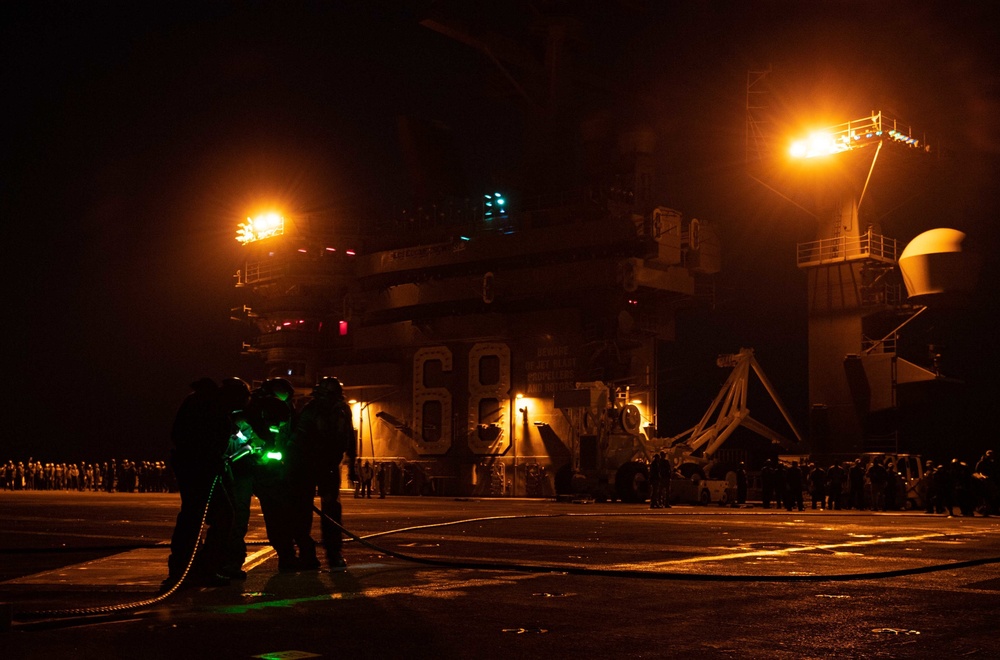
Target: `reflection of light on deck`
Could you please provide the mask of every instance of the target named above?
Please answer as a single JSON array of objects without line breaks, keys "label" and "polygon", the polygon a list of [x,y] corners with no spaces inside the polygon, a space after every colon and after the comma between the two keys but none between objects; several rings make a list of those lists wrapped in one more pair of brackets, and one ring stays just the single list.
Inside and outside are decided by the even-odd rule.
[{"label": "reflection of light on deck", "polygon": [[[450,599],[466,596],[466,589],[510,585],[512,581],[536,577],[538,575],[507,575],[495,578],[471,579],[445,579],[439,571],[431,575],[422,575],[427,582],[403,587],[373,588],[363,588],[359,591],[337,592],[296,598],[292,598],[210,608],[209,611],[222,614],[244,614],[248,612],[265,610],[269,608],[289,608],[302,603],[376,598],[397,595],[408,595],[424,597]],[[357,571],[367,568],[386,568],[384,564],[360,564],[349,567],[351,571]],[[289,580],[295,580],[297,576],[289,576]],[[340,572],[335,575],[345,574]]]},{"label": "reflection of light on deck", "polygon": [[819,550],[836,550],[845,548],[883,544],[940,539],[945,534],[935,533],[930,533],[916,536],[892,537],[827,544],[810,545],[774,550],[762,550],[747,552],[736,552],[719,555],[709,555],[658,562],[646,562],[639,564],[618,565],[610,568],[620,570],[627,568],[643,567],[649,569],[737,559],[762,558],[785,556],[795,553],[807,552]]}]

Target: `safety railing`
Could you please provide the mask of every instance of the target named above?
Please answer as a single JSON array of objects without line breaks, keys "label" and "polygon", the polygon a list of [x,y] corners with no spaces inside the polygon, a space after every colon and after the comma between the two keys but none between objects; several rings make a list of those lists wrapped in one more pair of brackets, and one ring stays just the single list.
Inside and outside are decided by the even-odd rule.
[{"label": "safety railing", "polygon": [[894,354],[896,351],[897,339],[897,335],[893,334],[885,338],[879,339],[874,339],[867,337],[862,337],[862,352],[865,354],[876,354],[887,353]]},{"label": "safety railing", "polygon": [[259,335],[253,342],[254,348],[262,349],[277,348],[317,348],[320,344],[320,338],[318,333],[306,331],[283,330],[275,332]]},{"label": "safety railing", "polygon": [[801,268],[840,262],[867,260],[874,260],[889,263],[895,263],[897,256],[897,240],[869,232],[858,236],[844,236],[820,239],[812,242],[802,243],[797,246],[797,265]]},{"label": "safety railing", "polygon": [[243,286],[263,282],[283,276],[287,270],[287,265],[284,263],[278,263],[271,261],[261,261],[259,262],[247,262],[244,269],[237,271],[237,286]]},{"label": "safety railing", "polygon": [[924,138],[918,138],[913,135],[912,128],[892,118],[886,117],[880,112],[874,112],[869,116],[828,127],[815,131],[806,138],[795,143],[792,152],[794,156],[808,158],[833,154],[864,147],[874,143],[886,140],[924,151],[931,151]]},{"label": "safety railing", "polygon": [[892,306],[896,306],[902,303],[903,298],[901,285],[892,283],[881,282],[876,284],[862,287],[860,291],[862,307]]},{"label": "safety railing", "polygon": [[336,278],[349,276],[350,270],[346,261],[331,257],[319,259],[287,259],[279,258],[250,262],[246,262],[244,269],[236,272],[237,286],[244,286],[264,283],[284,277],[290,277],[311,280],[322,283],[328,283],[336,280]]}]

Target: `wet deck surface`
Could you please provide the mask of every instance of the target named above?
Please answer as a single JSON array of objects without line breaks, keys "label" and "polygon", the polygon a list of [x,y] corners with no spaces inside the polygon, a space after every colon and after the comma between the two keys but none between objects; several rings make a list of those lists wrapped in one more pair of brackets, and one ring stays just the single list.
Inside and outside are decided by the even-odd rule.
[{"label": "wet deck surface", "polygon": [[[345,501],[345,523],[379,549],[347,543],[347,572],[279,573],[255,510],[247,579],[218,589],[186,589],[159,599],[177,496],[0,493],[3,561],[0,602],[9,603],[10,627],[0,638],[5,657],[34,657],[38,649],[75,658],[278,657],[502,657],[668,657],[690,653],[702,657],[926,657],[933,654],[995,658],[1000,649],[996,623],[1000,602],[1000,519],[950,518],[913,513],[887,514],[680,507],[661,512],[630,505],[577,505],[535,501],[483,501],[405,498]],[[391,556],[397,552],[438,566]]]}]

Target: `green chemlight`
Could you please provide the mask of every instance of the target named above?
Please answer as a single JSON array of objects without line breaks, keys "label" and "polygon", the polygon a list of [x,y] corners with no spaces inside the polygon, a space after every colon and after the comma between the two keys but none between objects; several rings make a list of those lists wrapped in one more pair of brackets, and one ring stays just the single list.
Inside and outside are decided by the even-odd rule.
[{"label": "green chemlight", "polygon": [[273,451],[265,453],[265,459],[270,460],[276,460],[280,461],[283,457],[281,452]]},{"label": "green chemlight", "polygon": [[308,602],[317,602],[333,600],[351,600],[366,597],[364,593],[347,592],[343,593],[324,594],[300,598],[275,600],[244,604],[211,608],[213,612],[224,614],[243,614],[253,611],[258,611],[270,608],[290,608],[298,604]]}]

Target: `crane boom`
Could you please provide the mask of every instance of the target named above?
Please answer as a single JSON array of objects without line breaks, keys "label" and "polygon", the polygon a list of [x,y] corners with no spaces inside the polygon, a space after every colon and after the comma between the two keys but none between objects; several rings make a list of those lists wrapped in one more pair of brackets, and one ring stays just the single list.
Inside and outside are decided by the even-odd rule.
[{"label": "crane boom", "polygon": [[797,443],[802,443],[803,439],[772,385],[755,357],[752,349],[742,348],[739,353],[718,356],[717,364],[721,367],[734,367],[732,372],[698,424],[686,431],[669,439],[671,448],[683,445],[688,452],[701,452],[704,458],[708,460],[740,425],[787,449],[793,449],[796,443],[751,417],[747,401],[747,393],[752,369],[783,416],[795,436]]}]

